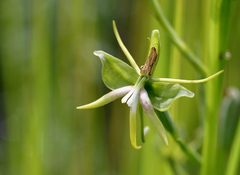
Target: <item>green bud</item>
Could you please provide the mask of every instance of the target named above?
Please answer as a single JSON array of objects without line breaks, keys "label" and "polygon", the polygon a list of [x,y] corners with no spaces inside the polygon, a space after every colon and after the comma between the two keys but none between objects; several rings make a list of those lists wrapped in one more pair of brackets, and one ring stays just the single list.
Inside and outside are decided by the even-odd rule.
[{"label": "green bud", "polygon": [[156,66],[159,59],[160,53],[160,35],[158,30],[153,30],[150,42],[150,46],[148,54],[148,56],[144,65],[140,67],[140,71],[141,75],[148,77],[151,77],[153,74]]}]

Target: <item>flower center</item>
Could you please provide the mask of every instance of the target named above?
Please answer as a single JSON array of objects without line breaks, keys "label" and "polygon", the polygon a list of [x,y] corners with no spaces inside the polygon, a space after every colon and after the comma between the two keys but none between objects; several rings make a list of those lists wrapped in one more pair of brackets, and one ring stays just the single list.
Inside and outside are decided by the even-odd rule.
[{"label": "flower center", "polygon": [[137,100],[138,100],[139,93],[140,89],[144,86],[147,80],[147,77],[143,76],[139,76],[139,77],[131,91],[124,96],[121,101],[122,103],[126,103],[127,101],[128,106],[131,107],[133,103]]}]

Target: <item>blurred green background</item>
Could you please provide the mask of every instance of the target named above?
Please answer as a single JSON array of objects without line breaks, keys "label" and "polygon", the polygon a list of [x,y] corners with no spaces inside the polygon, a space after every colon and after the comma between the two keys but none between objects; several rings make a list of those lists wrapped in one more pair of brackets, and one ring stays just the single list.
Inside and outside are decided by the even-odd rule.
[{"label": "blurred green background", "polygon": [[[141,150],[134,150],[130,144],[129,133],[129,108],[118,100],[101,108],[90,110],[76,110],[76,107],[93,101],[110,91],[104,85],[101,79],[101,62],[92,52],[96,50],[103,50],[127,62],[126,58],[117,43],[112,28],[112,20],[116,21],[121,38],[139,66],[144,64],[148,49],[149,39],[152,29],[160,29],[162,49],[155,77],[193,79],[197,78],[194,68],[181,55],[172,43],[166,33],[152,15],[146,0],[47,0],[0,0],[0,174],[9,175],[74,174],[88,175],[93,174],[129,175],[140,174],[144,175],[161,174],[195,174],[199,173],[199,168],[194,165],[169,136],[170,146],[166,147],[152,128]],[[177,0],[160,0],[163,9],[170,22],[192,50],[201,56],[202,45],[204,17],[208,9],[205,9],[204,1],[181,0],[181,9],[176,8]],[[174,120],[184,140],[201,152],[201,148],[203,132],[201,113],[198,102],[201,98],[201,93],[197,93],[200,87],[196,85],[186,85],[186,87],[197,94],[193,99],[182,98],[175,103],[171,110]],[[233,57],[228,61],[224,75],[224,92],[230,86],[240,87],[240,52],[239,48],[240,34],[240,14],[238,10],[240,6],[240,2],[236,0],[233,6],[229,44],[229,51]],[[222,167],[227,159],[230,147],[226,143],[227,147],[218,151],[223,154],[219,160]],[[237,117],[228,120],[239,121],[239,113],[236,112]],[[234,129],[229,134],[233,138]],[[232,128],[231,122],[226,128]],[[219,120],[221,127],[223,120]],[[180,16],[180,21],[175,18]],[[239,110],[239,106],[235,108]]]}]

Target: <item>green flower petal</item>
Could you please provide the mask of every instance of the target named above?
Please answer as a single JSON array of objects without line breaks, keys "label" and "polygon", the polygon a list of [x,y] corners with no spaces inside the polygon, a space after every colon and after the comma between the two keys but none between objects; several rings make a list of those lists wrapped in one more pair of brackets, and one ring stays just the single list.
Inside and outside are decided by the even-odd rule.
[{"label": "green flower petal", "polygon": [[147,91],[150,99],[153,106],[160,111],[165,111],[169,109],[175,100],[181,97],[187,97],[191,98],[194,97],[194,93],[182,86],[178,84],[162,82],[147,82],[145,86],[145,88]]},{"label": "green flower petal", "polygon": [[138,99],[136,99],[132,105],[130,109],[130,116],[129,121],[130,125],[129,123],[130,129],[130,139],[132,146],[136,149],[140,149],[141,147],[142,146],[137,146],[137,141],[136,137],[137,133],[136,132],[137,128],[136,126],[137,122],[136,119],[137,111]]},{"label": "green flower petal", "polygon": [[111,89],[115,89],[126,86],[135,84],[135,83],[139,76],[134,69],[127,64],[120,60],[102,51],[95,51],[94,54],[100,58],[103,66],[102,69],[102,77],[103,81],[107,87]]},{"label": "green flower petal", "polygon": [[127,86],[120,88],[112,91],[103,96],[97,100],[91,103],[81,106],[77,107],[77,109],[90,109],[100,107],[105,105],[123,96],[130,91],[133,87],[134,86]]}]

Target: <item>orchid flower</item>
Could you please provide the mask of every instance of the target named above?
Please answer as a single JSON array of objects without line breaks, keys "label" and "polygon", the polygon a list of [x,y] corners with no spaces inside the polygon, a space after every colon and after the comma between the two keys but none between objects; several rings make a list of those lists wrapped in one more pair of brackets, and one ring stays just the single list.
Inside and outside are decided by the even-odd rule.
[{"label": "orchid flower", "polygon": [[[136,128],[138,109],[141,111],[143,110],[150,121],[164,142],[168,147],[168,141],[166,131],[158,115],[155,111],[156,110],[163,112],[168,110],[175,100],[181,97],[187,97],[191,98],[194,97],[194,93],[177,83],[201,83],[209,80],[223,72],[221,71],[207,78],[200,80],[184,80],[164,78],[153,79],[152,77],[160,55],[160,35],[158,30],[153,30],[150,41],[150,47],[145,64],[139,68],[138,66],[124,45],[120,37],[114,21],[113,22],[113,27],[115,35],[120,46],[130,63],[132,67],[120,60],[102,51],[95,51],[94,54],[99,57],[102,63],[102,78],[104,83],[111,91],[97,100],[89,104],[77,107],[77,109],[87,109],[100,107],[117,99],[120,98],[122,103],[126,103],[130,108],[130,140],[132,145],[135,149],[139,149],[142,147],[137,145]],[[143,112],[139,112],[141,116]],[[142,140],[144,140],[144,136],[142,136]]]}]

